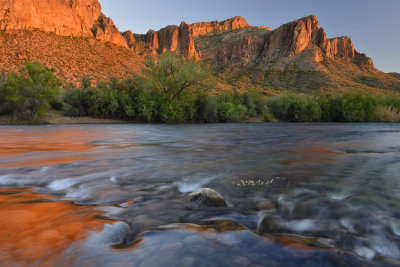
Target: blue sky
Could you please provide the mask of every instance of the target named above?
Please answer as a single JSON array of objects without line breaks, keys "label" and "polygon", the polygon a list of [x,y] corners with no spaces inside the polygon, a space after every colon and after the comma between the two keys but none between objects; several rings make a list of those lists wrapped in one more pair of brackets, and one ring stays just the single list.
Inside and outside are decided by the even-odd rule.
[{"label": "blue sky", "polygon": [[366,54],[372,58],[377,68],[386,72],[400,72],[400,0],[382,0],[378,1],[368,0],[304,0],[300,1],[282,0],[199,0],[195,1],[189,0],[150,0],[146,1],[134,0],[100,0],[104,13],[113,19],[120,31],[131,30],[136,33],[146,33],[148,29],[157,30],[167,25],[178,24],[182,21],[189,23],[217,20],[223,20],[235,16],[242,16],[252,25],[264,25],[272,28],[276,28],[285,23],[312,14],[316,15],[322,27],[326,30],[328,38],[346,35],[352,38],[357,50]]}]

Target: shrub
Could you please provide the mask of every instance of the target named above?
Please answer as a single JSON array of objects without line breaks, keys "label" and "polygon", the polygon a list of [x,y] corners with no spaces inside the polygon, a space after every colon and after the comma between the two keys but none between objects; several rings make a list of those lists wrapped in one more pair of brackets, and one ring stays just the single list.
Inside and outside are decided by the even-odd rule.
[{"label": "shrub", "polygon": [[183,122],[185,119],[185,113],[182,107],[178,101],[168,99],[168,101],[163,102],[160,107],[160,122],[167,123],[176,123]]},{"label": "shrub", "polygon": [[299,122],[311,122],[320,121],[322,112],[317,100],[309,96],[292,94],[287,94],[283,95],[274,96],[267,100],[267,108],[271,111],[273,116],[280,120],[286,121]]},{"label": "shrub", "polygon": [[345,93],[341,97],[342,109],[342,113],[345,121],[350,122],[366,122],[374,120],[375,110],[375,105],[373,97],[369,96],[365,96],[360,92],[354,91],[350,91]]},{"label": "shrub", "polygon": [[19,74],[12,73],[0,87],[0,100],[3,104],[3,110],[14,114],[14,118],[26,119],[31,121],[42,117],[47,110],[50,109],[50,102],[58,95],[60,91],[59,87],[61,84],[54,74],[55,70],[43,67],[37,62],[32,63],[27,62],[24,67],[20,69]]},{"label": "shrub", "polygon": [[321,109],[322,116],[321,120],[327,122],[341,122],[345,121],[342,110],[342,99],[340,96],[329,94],[319,95],[318,101]]},{"label": "shrub", "polygon": [[219,119],[222,122],[240,122],[246,119],[247,118],[246,114],[247,110],[246,107],[241,104],[236,105],[231,102],[221,102],[218,109]]},{"label": "shrub", "polygon": [[198,118],[200,122],[217,122],[218,120],[218,102],[216,97],[214,96],[213,96],[202,95],[198,97],[197,104],[198,108],[197,112],[198,114]]},{"label": "shrub", "polygon": [[263,117],[264,117],[264,121],[267,122],[277,122],[277,120],[269,111],[269,110],[268,107],[264,108]]},{"label": "shrub", "polygon": [[67,104],[65,110],[65,114],[71,116],[89,116],[108,119],[132,119],[135,115],[131,98],[125,93],[114,91],[106,87],[99,87],[101,88],[70,89],[65,92],[62,100]]},{"label": "shrub", "polygon": [[91,107],[91,89],[78,89],[72,88],[74,89],[69,89],[64,92],[63,99],[64,103],[66,104],[64,108],[65,115],[76,117],[85,116],[89,116],[89,110]]},{"label": "shrub", "polygon": [[378,105],[375,109],[375,120],[379,122],[400,122],[400,113],[396,108],[389,106]]}]

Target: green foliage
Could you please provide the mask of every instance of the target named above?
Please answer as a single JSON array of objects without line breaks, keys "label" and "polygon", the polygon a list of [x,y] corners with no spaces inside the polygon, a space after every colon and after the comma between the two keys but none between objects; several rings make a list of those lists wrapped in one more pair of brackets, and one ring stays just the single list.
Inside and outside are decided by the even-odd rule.
[{"label": "green foliage", "polygon": [[50,102],[54,100],[59,93],[59,87],[61,84],[54,74],[55,70],[43,67],[39,63],[35,62],[33,63],[27,62],[24,67],[20,69],[19,74],[12,73],[0,87],[0,102],[3,106],[0,111],[7,113],[12,113],[15,118],[32,121],[38,119],[43,116],[46,111],[51,107]]},{"label": "green foliage", "polygon": [[349,91],[342,94],[329,94],[313,95],[289,94],[280,95],[272,97],[267,100],[268,111],[263,112],[266,121],[273,121],[273,117],[283,121],[296,121],[300,122],[305,121],[311,122],[315,121],[336,122],[371,122],[375,121],[390,122],[394,122],[398,120],[398,116],[400,109],[400,98],[387,96],[381,97],[375,97],[368,95],[364,95],[360,92],[356,91]]},{"label": "green foliage", "polygon": [[209,123],[214,122],[218,122],[218,117],[219,119],[218,112],[218,102],[217,97],[213,96],[205,95],[200,95],[197,100],[197,104],[198,108],[197,113],[198,111],[198,118],[200,122],[204,122]]},{"label": "green foliage", "polygon": [[246,112],[247,114],[247,109],[244,105],[240,104],[235,104],[231,102],[226,102],[224,101],[219,104],[218,112],[219,114],[219,120],[222,122],[240,122],[246,119],[247,117]]},{"label": "green foliage", "polygon": [[86,75],[82,77],[82,79],[81,83],[83,88],[90,88],[92,85],[92,81],[90,77]]},{"label": "green foliage", "polygon": [[375,110],[375,120],[379,122],[400,122],[400,111],[397,109],[391,106],[388,106],[378,105]]},{"label": "green foliage", "polygon": [[350,122],[368,122],[374,120],[374,114],[375,106],[374,99],[370,96],[365,96],[360,93],[362,92],[353,91],[349,91],[341,96],[342,100],[342,113],[345,121]]},{"label": "green foliage", "polygon": [[267,100],[267,105],[273,116],[278,119],[283,121],[302,122],[313,122],[320,121],[321,117],[321,109],[317,101],[313,98],[309,96],[303,95],[289,94],[284,95],[280,95],[272,97]]},{"label": "green foliage", "polygon": [[264,120],[266,122],[277,122],[277,120],[270,112],[268,108],[269,107],[265,107],[263,114]]},{"label": "green foliage", "polygon": [[99,87],[97,88],[75,89],[66,90],[63,99],[66,104],[65,114],[71,116],[89,116],[110,119],[132,119],[135,115],[132,99],[126,94],[112,90],[106,87]]},{"label": "green foliage", "polygon": [[215,82],[211,75],[209,70],[206,66],[199,62],[185,60],[180,56],[172,52],[167,52],[167,53],[160,55],[157,62],[151,61],[146,62],[146,69],[144,69],[145,77],[144,81],[146,90],[155,90],[161,94],[167,96],[172,100],[180,99],[182,95],[191,91],[198,89],[208,89],[212,87]]}]

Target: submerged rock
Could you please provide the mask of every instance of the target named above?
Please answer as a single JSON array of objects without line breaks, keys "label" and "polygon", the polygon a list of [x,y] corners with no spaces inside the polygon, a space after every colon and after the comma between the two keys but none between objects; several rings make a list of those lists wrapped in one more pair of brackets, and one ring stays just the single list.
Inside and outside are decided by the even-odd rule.
[{"label": "submerged rock", "polygon": [[227,205],[223,197],[216,191],[212,189],[208,188],[202,188],[198,190],[194,192],[193,192],[187,196],[186,203],[189,207],[227,207]]},{"label": "submerged rock", "polygon": [[264,233],[276,233],[282,231],[284,227],[284,221],[281,217],[276,215],[266,214],[261,221],[259,227],[259,232]]}]

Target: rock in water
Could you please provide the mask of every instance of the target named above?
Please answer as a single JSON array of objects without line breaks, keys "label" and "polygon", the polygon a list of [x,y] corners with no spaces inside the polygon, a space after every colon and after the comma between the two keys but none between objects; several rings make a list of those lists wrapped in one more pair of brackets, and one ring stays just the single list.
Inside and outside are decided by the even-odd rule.
[{"label": "rock in water", "polygon": [[264,233],[277,233],[281,231],[284,227],[284,223],[283,219],[279,216],[276,215],[266,214],[262,220],[259,226],[259,232]]},{"label": "rock in water", "polygon": [[193,192],[187,196],[186,203],[189,207],[201,207],[199,208],[208,207],[227,207],[227,205],[223,197],[216,191],[212,189],[208,188],[202,188],[198,190],[194,192]]}]

